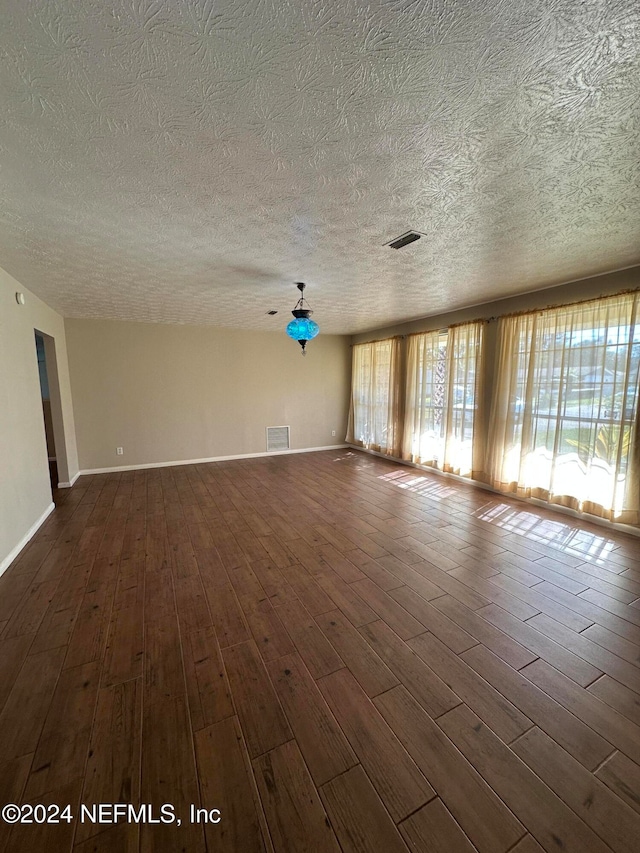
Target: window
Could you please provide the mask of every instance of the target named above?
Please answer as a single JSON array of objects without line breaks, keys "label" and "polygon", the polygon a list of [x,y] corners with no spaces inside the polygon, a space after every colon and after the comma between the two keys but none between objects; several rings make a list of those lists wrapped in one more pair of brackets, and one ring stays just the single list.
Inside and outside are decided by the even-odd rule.
[{"label": "window", "polygon": [[399,339],[389,339],[375,342],[353,345],[352,395],[349,421],[348,440],[363,447],[399,456],[398,442],[400,437],[399,414],[398,409],[400,402],[399,385]]},{"label": "window", "polygon": [[500,363],[492,413],[491,445],[494,486],[528,496],[532,496],[618,520],[630,520],[630,513],[637,517],[638,495],[634,477],[635,415],[637,410],[640,361],[640,329],[636,322],[639,294],[626,294],[521,316],[501,318],[499,326]]},{"label": "window", "polygon": [[478,443],[474,445],[476,419],[479,397],[479,359],[482,343],[483,323],[477,322],[452,327],[444,332],[435,331],[411,336],[409,340],[407,364],[407,391],[403,450],[405,459],[468,476],[474,471],[473,459]]},{"label": "window", "polygon": [[[483,481],[503,492],[536,498],[619,522],[640,526],[640,430],[637,425],[640,375],[640,291],[500,318],[496,329],[496,364],[484,362],[485,322],[478,321],[429,332],[354,346],[349,442],[420,464]],[[484,380],[492,386],[490,406],[485,410]]]}]

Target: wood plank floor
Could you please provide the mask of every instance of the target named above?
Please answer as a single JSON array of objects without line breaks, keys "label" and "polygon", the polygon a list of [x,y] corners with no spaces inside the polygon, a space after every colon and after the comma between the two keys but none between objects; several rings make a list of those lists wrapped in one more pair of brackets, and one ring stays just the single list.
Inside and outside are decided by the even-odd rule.
[{"label": "wood plank floor", "polygon": [[[0,851],[304,851],[469,853],[638,851],[640,835],[640,540],[358,452],[343,450],[83,477],[73,488],[56,494],[56,510],[0,580],[0,803],[70,805],[74,820],[53,825],[0,823]],[[157,822],[164,804],[171,804],[181,823],[81,819],[81,805],[144,804]],[[203,817],[191,822],[192,805]]]}]

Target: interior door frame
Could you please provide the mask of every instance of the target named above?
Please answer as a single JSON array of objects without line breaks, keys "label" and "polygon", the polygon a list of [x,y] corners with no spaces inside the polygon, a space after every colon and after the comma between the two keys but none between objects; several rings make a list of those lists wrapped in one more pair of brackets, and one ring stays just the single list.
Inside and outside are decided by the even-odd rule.
[{"label": "interior door frame", "polygon": [[51,409],[51,413],[58,475],[58,486],[69,484],[69,468],[67,454],[67,449],[58,370],[55,339],[51,336],[39,329],[34,327],[34,346],[36,333],[43,339]]}]

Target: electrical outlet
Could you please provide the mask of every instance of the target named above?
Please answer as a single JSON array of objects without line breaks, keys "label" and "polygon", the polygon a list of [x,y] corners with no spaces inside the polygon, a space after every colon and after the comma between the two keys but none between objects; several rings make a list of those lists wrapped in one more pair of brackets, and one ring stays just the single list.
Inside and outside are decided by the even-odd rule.
[{"label": "electrical outlet", "polygon": [[335,437],[336,435],[336,430],[332,430],[332,434],[331,432],[332,437]]},{"label": "electrical outlet", "polygon": [[123,455],[123,447],[117,447],[116,450],[116,454],[119,455]]}]

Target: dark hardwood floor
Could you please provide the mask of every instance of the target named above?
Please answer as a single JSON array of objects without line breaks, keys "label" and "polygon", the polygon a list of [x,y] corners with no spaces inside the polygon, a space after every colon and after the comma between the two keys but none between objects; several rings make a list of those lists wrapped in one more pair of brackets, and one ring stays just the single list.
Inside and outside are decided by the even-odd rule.
[{"label": "dark hardwood floor", "polygon": [[[56,510],[0,580],[0,803],[70,805],[72,820],[53,825],[0,823],[0,851],[292,851],[383,851],[512,853],[638,851],[640,843],[640,540],[365,454],[345,450],[82,477],[71,490],[57,493]],[[171,804],[182,823],[115,822],[111,811],[97,824],[80,807],[98,804],[148,804],[147,816],[159,821],[163,804]],[[191,805],[215,818],[219,808],[221,822],[191,822]]]}]

